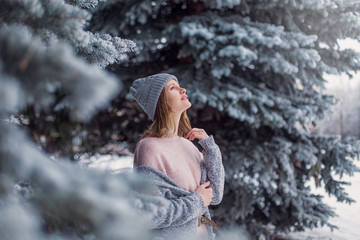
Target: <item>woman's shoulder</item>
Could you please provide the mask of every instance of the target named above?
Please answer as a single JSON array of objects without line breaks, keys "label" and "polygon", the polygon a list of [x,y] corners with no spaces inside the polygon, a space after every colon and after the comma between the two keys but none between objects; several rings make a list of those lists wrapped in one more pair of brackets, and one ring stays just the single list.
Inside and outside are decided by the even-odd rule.
[{"label": "woman's shoulder", "polygon": [[160,148],[156,141],[156,139],[151,137],[145,137],[141,139],[137,143],[134,155],[135,160],[136,164],[140,165],[144,164],[144,161],[147,161],[157,155],[158,152]]},{"label": "woman's shoulder", "polygon": [[187,151],[192,152],[194,154],[198,155],[199,158],[202,158],[202,154],[199,150],[194,143],[189,140],[185,138],[181,138],[181,143]]},{"label": "woman's shoulder", "polygon": [[181,144],[188,146],[188,147],[196,149],[196,147],[193,143],[193,141],[192,143],[189,139],[182,137],[180,140]]},{"label": "woman's shoulder", "polygon": [[141,148],[150,149],[158,145],[159,143],[158,144],[158,139],[154,137],[145,137],[141,139],[140,140],[137,144],[137,148]]}]

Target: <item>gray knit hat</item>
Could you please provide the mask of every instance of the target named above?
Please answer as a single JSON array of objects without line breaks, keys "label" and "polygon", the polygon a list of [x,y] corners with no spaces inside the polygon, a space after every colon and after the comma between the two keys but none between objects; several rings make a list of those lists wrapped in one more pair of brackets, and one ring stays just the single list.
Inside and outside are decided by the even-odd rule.
[{"label": "gray knit hat", "polygon": [[158,100],[162,90],[165,85],[169,80],[173,79],[178,82],[178,79],[173,75],[166,73],[161,73],[142,78],[136,79],[130,88],[130,92],[133,96],[137,102],[149,117],[153,121]]}]

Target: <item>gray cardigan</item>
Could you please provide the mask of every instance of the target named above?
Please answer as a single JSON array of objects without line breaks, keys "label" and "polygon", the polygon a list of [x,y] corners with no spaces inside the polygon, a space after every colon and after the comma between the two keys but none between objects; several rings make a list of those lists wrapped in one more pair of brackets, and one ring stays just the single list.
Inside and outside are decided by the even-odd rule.
[{"label": "gray cardigan", "polygon": [[[141,209],[146,211],[150,226],[157,239],[196,239],[196,233],[199,215],[204,215],[209,218],[211,218],[209,210],[205,205],[200,195],[196,192],[191,193],[183,189],[172,179],[162,172],[149,166],[142,165],[135,168],[135,172],[151,182],[157,186],[156,188],[147,189],[146,193],[154,197],[161,197],[163,201],[158,202],[157,208]],[[225,175],[220,149],[213,139],[213,135],[208,138],[198,142],[203,148],[202,154],[204,158],[201,162],[201,184],[209,180],[213,191],[213,197],[210,205],[216,205],[221,202],[223,195]],[[207,225],[209,239],[214,239],[215,235],[211,226]]]}]

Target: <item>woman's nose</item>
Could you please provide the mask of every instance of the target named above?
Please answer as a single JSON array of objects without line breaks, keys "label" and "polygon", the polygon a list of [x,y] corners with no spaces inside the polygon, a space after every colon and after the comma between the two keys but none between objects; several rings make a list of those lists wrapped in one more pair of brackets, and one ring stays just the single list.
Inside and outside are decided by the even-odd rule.
[{"label": "woman's nose", "polygon": [[181,93],[182,94],[186,93],[186,89],[185,88],[181,88],[180,94]]}]

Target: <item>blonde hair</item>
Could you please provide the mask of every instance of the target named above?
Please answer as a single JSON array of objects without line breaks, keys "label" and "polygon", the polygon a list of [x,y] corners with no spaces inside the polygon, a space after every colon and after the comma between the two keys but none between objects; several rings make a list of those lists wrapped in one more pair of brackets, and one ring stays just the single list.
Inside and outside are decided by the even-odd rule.
[{"label": "blonde hair", "polygon": [[[164,87],[158,100],[155,112],[154,120],[151,126],[141,135],[144,137],[164,137],[170,128],[175,131],[176,124],[171,116],[171,109],[170,105],[166,102],[166,92]],[[178,132],[178,136],[185,137],[187,133],[191,130],[190,121],[185,110],[181,115],[179,123]]]}]

